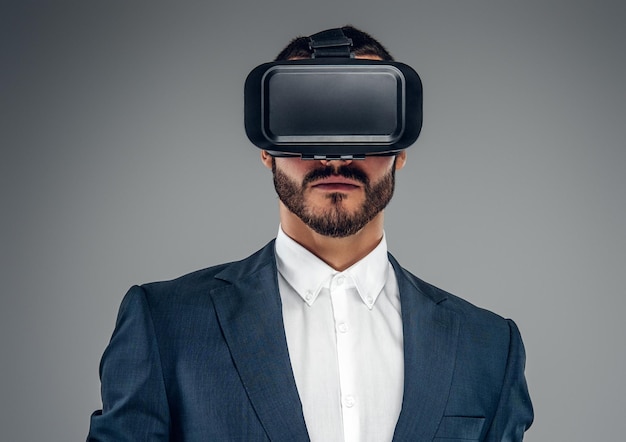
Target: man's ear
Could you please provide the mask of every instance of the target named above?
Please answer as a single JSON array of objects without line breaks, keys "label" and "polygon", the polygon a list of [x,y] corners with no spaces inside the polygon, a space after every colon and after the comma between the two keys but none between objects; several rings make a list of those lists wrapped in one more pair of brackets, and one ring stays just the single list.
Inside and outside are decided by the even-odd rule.
[{"label": "man's ear", "polygon": [[396,155],[395,168],[397,170],[401,169],[405,166],[407,159],[407,154],[406,150],[402,150]]},{"label": "man's ear", "polygon": [[271,170],[272,168],[272,156],[265,150],[261,150],[261,160],[262,162],[267,168]]}]

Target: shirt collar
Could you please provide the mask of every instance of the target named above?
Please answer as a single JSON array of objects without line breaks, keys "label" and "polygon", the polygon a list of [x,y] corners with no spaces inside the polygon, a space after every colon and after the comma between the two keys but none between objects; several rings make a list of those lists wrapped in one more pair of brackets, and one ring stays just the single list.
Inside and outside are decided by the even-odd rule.
[{"label": "shirt collar", "polygon": [[364,304],[371,310],[386,283],[389,270],[385,233],[376,248],[358,262],[342,272],[338,272],[284,233],[280,226],[275,245],[278,272],[285,280],[309,306],[313,304],[323,288],[329,288],[332,279],[339,274],[345,276],[347,280],[352,282]]}]

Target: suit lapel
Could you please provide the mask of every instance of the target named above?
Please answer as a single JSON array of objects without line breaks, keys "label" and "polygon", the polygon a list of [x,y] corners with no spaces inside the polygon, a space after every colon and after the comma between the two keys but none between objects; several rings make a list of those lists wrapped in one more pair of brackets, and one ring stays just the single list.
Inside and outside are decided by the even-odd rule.
[{"label": "suit lapel", "polygon": [[393,439],[399,441],[413,440],[418,441],[429,441],[434,438],[440,421],[443,415],[451,384],[454,369],[459,328],[459,320],[456,314],[440,305],[446,298],[442,292],[437,292],[430,286],[417,279],[401,268],[394,258],[390,257],[397,276],[401,300],[404,338],[405,378],[404,394],[402,408]]},{"label": "suit lapel", "polygon": [[211,293],[221,328],[238,372],[250,400],[271,441],[309,441],[301,405],[290,362],[284,330],[273,248],[273,241],[257,255],[241,263],[233,264],[216,277],[233,283],[215,290]]},{"label": "suit lapel", "polygon": [[[211,292],[219,322],[237,370],[251,402],[271,441],[309,441],[308,435],[290,362],[284,331],[273,246],[273,242],[249,259],[229,266],[215,277],[231,283]],[[405,382],[402,408],[394,434],[394,441],[417,440],[429,441],[434,438],[444,411],[453,375],[459,327],[459,319],[456,314],[440,305],[447,298],[401,268],[395,259],[389,256],[397,277],[401,300],[404,338]]]}]

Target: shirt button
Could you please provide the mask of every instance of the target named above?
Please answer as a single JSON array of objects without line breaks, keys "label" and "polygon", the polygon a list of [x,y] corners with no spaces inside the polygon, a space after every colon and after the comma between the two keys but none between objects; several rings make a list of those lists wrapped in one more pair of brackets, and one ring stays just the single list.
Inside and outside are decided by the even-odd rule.
[{"label": "shirt button", "polygon": [[336,283],[338,285],[342,285],[344,283],[345,277],[343,276],[339,276],[338,278],[337,276]]},{"label": "shirt button", "polygon": [[348,326],[347,324],[342,322],[338,324],[338,328],[339,332],[344,333],[346,333],[348,330]]},{"label": "shirt button", "polygon": [[313,296],[313,292],[311,290],[307,290],[305,294],[305,299],[306,301],[310,301],[311,300]]},{"label": "shirt button", "polygon": [[354,396],[350,395],[346,395],[344,398],[344,406],[348,408],[352,408],[356,403],[356,400]]}]

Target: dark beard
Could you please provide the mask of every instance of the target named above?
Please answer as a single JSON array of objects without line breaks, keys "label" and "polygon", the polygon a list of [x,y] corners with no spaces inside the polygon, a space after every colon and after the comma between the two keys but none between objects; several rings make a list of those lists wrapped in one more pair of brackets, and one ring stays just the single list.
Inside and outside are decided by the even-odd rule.
[{"label": "dark beard", "polygon": [[[353,235],[359,231],[387,206],[393,195],[395,184],[395,160],[390,172],[383,177],[379,182],[372,186],[368,178],[361,170],[347,166],[342,166],[336,169],[332,167],[321,167],[312,171],[305,176],[301,185],[295,182],[276,168],[275,160],[272,158],[272,168],[275,188],[279,198],[287,208],[297,216],[310,228],[321,235],[337,238],[341,238]],[[365,200],[361,207],[353,213],[348,213],[341,203],[347,195],[340,192],[329,193],[327,197],[331,200],[332,207],[320,213],[314,213],[305,203],[304,193],[307,184],[322,178],[330,177],[334,174],[361,182],[364,186]]]}]

